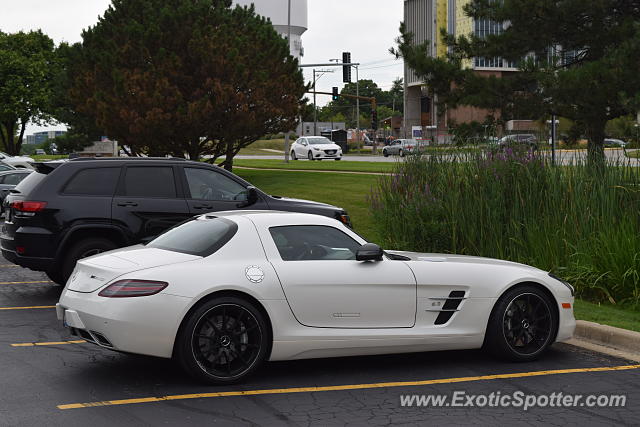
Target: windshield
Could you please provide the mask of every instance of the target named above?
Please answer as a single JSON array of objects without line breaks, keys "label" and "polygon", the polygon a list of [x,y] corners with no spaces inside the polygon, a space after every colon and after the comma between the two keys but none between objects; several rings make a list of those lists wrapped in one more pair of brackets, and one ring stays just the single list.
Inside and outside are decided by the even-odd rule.
[{"label": "windshield", "polygon": [[238,227],[236,223],[224,218],[198,218],[182,224],[169,230],[147,244],[147,247],[161,249],[204,257],[211,255],[224,246],[236,234]]},{"label": "windshield", "polygon": [[315,138],[307,138],[309,144],[314,145],[318,145],[333,144],[333,142],[326,138],[322,137],[317,137]]}]

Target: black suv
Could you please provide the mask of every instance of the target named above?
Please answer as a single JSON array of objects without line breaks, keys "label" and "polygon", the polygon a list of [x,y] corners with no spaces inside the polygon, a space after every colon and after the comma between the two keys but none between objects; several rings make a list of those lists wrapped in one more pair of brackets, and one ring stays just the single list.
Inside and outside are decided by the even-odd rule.
[{"label": "black suv", "polygon": [[71,274],[77,260],[104,251],[148,241],[169,228],[195,215],[209,212],[241,209],[290,211],[318,214],[335,218],[350,226],[349,217],[344,210],[327,204],[270,196],[252,186],[241,178],[217,166],[182,159],[132,158],[94,159],[89,158],[35,164],[36,171],[23,181],[5,198],[5,221],[0,238],[2,253],[7,260],[24,267],[45,272],[55,282],[63,284]]}]

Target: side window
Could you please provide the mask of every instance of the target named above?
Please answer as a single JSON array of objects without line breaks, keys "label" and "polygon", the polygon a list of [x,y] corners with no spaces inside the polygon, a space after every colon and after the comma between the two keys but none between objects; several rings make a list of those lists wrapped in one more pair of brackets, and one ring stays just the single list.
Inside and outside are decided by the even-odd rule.
[{"label": "side window", "polygon": [[83,195],[106,196],[111,196],[114,194],[120,172],[120,168],[97,168],[85,169],[75,174],[65,186],[63,190],[63,194]]},{"label": "side window", "polygon": [[24,179],[27,175],[27,174],[20,173],[17,173],[13,174],[9,174],[4,176],[4,181],[3,179],[2,183],[10,185],[16,185]]},{"label": "side window", "polygon": [[124,186],[124,195],[134,197],[157,198],[176,198],[177,196],[173,168],[164,166],[162,167],[153,166],[149,167],[127,167],[126,172]]},{"label": "side window", "polygon": [[190,193],[192,199],[214,201],[242,201],[246,200],[247,194],[245,187],[220,173],[209,169],[188,167],[184,168]]},{"label": "side window", "polygon": [[330,226],[284,226],[270,228],[270,232],[282,259],[286,261],[319,260],[355,260],[357,251],[361,245],[342,231]]}]

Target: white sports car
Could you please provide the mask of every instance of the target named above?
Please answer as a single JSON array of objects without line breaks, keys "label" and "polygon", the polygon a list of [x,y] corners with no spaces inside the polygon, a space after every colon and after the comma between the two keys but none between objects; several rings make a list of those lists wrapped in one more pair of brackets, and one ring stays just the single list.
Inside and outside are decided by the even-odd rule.
[{"label": "white sports car", "polygon": [[73,334],[107,349],[169,358],[175,357],[187,372],[210,383],[229,383],[246,377],[264,361],[441,350],[486,348],[503,357],[526,362],[539,357],[552,342],[570,339],[575,328],[572,286],[536,268],[510,262],[472,257],[385,251],[375,244],[368,243],[337,220],[309,214],[256,211],[241,211],[202,215],[168,231],[146,245],[139,245],[93,256],[79,261],[61,296],[56,313]]}]

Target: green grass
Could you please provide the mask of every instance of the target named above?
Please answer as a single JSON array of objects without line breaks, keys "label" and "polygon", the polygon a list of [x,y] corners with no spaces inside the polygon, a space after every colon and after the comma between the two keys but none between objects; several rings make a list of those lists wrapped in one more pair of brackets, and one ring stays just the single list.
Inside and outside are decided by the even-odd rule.
[{"label": "green grass", "polygon": [[369,241],[379,242],[379,236],[375,229],[373,216],[372,216],[366,199],[378,177],[371,175],[340,174],[304,172],[294,173],[289,172],[248,170],[236,169],[235,173],[269,194],[297,198],[307,199],[326,203],[340,207],[346,210],[351,217],[355,231]]},{"label": "green grass", "polygon": [[32,158],[37,161],[44,161],[60,159],[64,159],[68,158],[68,155],[50,155],[46,154],[44,155],[35,155],[29,156]]},{"label": "green grass", "polygon": [[[242,149],[239,153],[239,155],[275,155],[279,154],[269,151],[264,150],[279,150],[284,156],[284,139],[272,139],[270,140],[259,140],[253,143],[247,147]],[[290,141],[293,142],[294,140]]]},{"label": "green grass", "polygon": [[632,151],[627,151],[625,152],[627,157],[632,158],[640,158],[640,150],[634,150]]},{"label": "green grass", "polygon": [[597,304],[581,300],[576,300],[574,306],[574,314],[577,319],[589,321],[607,325],[640,332],[640,312],[629,308],[615,306],[607,304]]},{"label": "green grass", "polygon": [[384,173],[393,171],[394,163],[375,162],[339,161],[332,160],[316,161],[291,161],[287,164],[282,160],[244,159],[234,159],[234,166],[270,169],[286,169],[336,171],[370,172],[377,173]]}]

